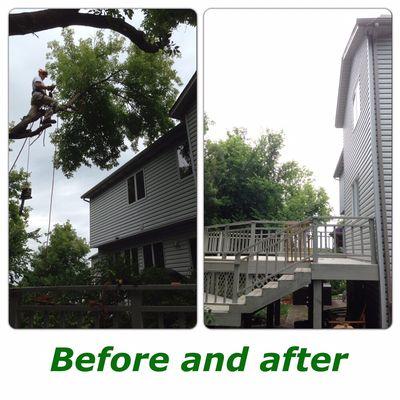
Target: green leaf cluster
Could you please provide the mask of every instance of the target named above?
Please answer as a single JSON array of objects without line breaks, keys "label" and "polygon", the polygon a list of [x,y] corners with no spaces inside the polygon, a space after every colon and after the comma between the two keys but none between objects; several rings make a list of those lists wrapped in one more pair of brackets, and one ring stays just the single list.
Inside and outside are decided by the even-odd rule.
[{"label": "green leaf cluster", "polygon": [[126,46],[124,39],[119,34],[113,34],[105,38],[103,31],[97,31],[94,37],[75,41],[73,31],[65,28],[62,32],[62,41],[49,42],[49,48],[47,68],[57,88],[57,96],[60,103],[67,103],[76,93],[83,93],[74,104],[76,110],[72,112],[59,112],[62,122],[51,138],[57,149],[55,163],[57,168],[61,168],[68,178],[82,165],[95,165],[103,169],[109,169],[117,165],[118,156],[130,145],[136,150],[139,138],[144,138],[146,145],[168,132],[174,123],[169,116],[169,111],[175,101],[181,81],[173,67],[173,58],[163,52],[153,54],[145,53],[132,44]]},{"label": "green leaf cluster", "polygon": [[91,283],[91,273],[87,256],[90,250],[90,248],[85,239],[79,237],[69,221],[63,224],[56,224],[50,234],[48,246],[43,245],[33,254],[30,268],[25,274],[22,283],[23,286],[42,286],[73,285],[83,285]]},{"label": "green leaf cluster", "polygon": [[[145,36],[147,41],[160,47],[167,55],[176,55],[180,54],[179,46],[174,43],[171,39],[172,33],[180,24],[192,26],[196,26],[197,22],[197,17],[195,11],[188,9],[140,9],[143,15],[143,19],[140,27]],[[88,12],[99,16],[100,15],[126,20],[132,20],[136,11],[140,11],[133,9],[93,9]]]},{"label": "green leaf cluster", "polygon": [[302,220],[315,215],[324,216],[329,215],[331,211],[327,194],[323,188],[316,188],[313,183],[312,174],[309,170],[299,165],[296,161],[280,162],[281,152],[284,145],[284,139],[283,132],[268,130],[253,144],[246,139],[246,130],[242,128],[236,128],[229,132],[226,139],[215,142],[207,139],[205,146],[204,188],[205,192],[205,221],[206,225],[248,220]]},{"label": "green leaf cluster", "polygon": [[22,279],[28,268],[32,256],[32,252],[29,247],[29,240],[37,240],[39,235],[38,230],[29,231],[28,226],[28,222],[30,207],[24,207],[22,214],[19,214],[20,202],[19,198],[22,188],[26,183],[28,178],[28,174],[22,170],[11,170],[9,176],[9,281],[10,285],[16,285]]}]

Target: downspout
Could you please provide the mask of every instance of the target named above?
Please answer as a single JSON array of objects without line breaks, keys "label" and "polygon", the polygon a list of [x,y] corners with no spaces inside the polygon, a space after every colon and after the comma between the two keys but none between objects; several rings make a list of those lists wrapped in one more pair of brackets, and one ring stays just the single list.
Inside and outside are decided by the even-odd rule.
[{"label": "downspout", "polygon": [[382,186],[384,179],[382,168],[382,158],[380,116],[379,89],[378,84],[377,73],[376,56],[374,42],[374,36],[369,33],[367,35],[368,42],[369,84],[371,103],[370,116],[371,114],[371,146],[374,182],[374,191],[375,213],[377,244],[377,257],[379,273],[381,328],[388,328],[388,298],[390,298],[390,282],[387,281],[390,279],[390,267],[387,252],[388,247],[387,228],[384,187]]}]

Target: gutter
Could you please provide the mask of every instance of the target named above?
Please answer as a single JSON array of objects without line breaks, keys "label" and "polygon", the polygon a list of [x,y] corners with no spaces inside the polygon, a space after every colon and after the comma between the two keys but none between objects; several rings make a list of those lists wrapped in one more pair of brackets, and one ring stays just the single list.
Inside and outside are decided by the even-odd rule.
[{"label": "gutter", "polygon": [[[388,243],[384,193],[382,188],[383,176],[383,172],[380,163],[382,159],[381,147],[380,145],[381,135],[379,102],[377,77],[376,50],[374,44],[375,34],[367,33],[368,44],[369,66],[370,88],[370,93],[373,104],[370,106],[375,108],[370,110],[371,120],[371,144],[373,167],[376,231],[378,250],[377,254],[379,274],[381,317],[381,328],[388,328],[388,309],[389,287],[388,280],[390,272],[388,276],[388,257],[386,253]],[[388,290],[388,295],[385,294]]]}]

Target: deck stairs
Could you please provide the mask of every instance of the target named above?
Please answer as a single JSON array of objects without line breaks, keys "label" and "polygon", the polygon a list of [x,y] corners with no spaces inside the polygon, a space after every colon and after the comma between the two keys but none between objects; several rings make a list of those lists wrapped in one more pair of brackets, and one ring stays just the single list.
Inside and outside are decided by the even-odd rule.
[{"label": "deck stairs", "polygon": [[[362,280],[379,281],[378,271],[375,220],[369,217],[333,216],[321,218],[316,217],[301,222],[291,221],[245,221],[224,225],[216,225],[205,227],[205,255],[204,296],[205,322],[208,326],[223,327],[240,327],[244,321],[243,316],[251,314],[304,287],[315,283],[314,292],[318,294],[320,283],[324,280]],[[321,326],[322,310],[318,301],[314,304],[313,317],[315,326]]]},{"label": "deck stairs", "polygon": [[[206,322],[208,326],[229,327],[240,327],[242,323],[242,315],[253,313],[311,283],[311,268],[310,253],[307,247],[309,228],[309,224],[300,223],[297,227],[292,226],[269,234],[261,240],[237,253],[235,259],[236,276],[233,277],[233,288],[229,292],[233,298],[227,297],[226,283],[224,296],[214,285],[214,291],[206,288],[205,299]],[[246,270],[250,272],[250,266],[254,266],[251,276],[246,275],[244,284],[240,285],[239,269],[242,264],[246,264]],[[277,268],[276,260],[283,250],[286,261]],[[219,278],[214,276],[214,280]]]},{"label": "deck stairs", "polygon": [[222,297],[217,298],[213,295],[208,296],[210,303],[205,303],[205,310],[207,314],[207,324],[210,326],[240,327],[243,314],[253,313],[282,298],[311,283],[311,266],[306,267],[296,267],[293,274],[282,274],[275,280],[271,280],[260,288],[253,289],[250,293],[240,296],[236,303],[232,303],[232,299],[226,299],[226,303],[222,304]]}]

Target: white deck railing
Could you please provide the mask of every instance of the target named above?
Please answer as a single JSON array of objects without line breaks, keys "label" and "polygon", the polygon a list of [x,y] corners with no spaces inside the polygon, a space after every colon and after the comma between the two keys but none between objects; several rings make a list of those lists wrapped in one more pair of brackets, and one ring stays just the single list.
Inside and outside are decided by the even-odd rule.
[{"label": "white deck railing", "polygon": [[235,303],[240,296],[247,294],[256,288],[264,286],[268,281],[276,279],[287,270],[304,263],[317,262],[320,257],[352,257],[376,263],[375,228],[374,219],[365,217],[342,217],[315,218],[301,222],[285,221],[249,221],[230,224],[205,227],[205,255],[225,259],[233,259],[233,270],[207,270],[207,262],[205,266],[205,303]]}]

